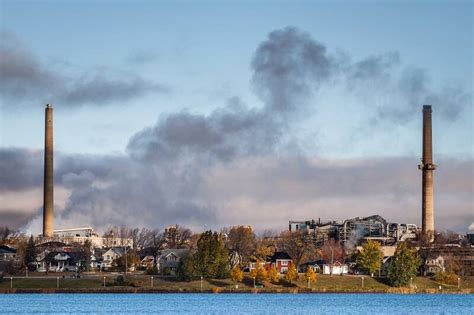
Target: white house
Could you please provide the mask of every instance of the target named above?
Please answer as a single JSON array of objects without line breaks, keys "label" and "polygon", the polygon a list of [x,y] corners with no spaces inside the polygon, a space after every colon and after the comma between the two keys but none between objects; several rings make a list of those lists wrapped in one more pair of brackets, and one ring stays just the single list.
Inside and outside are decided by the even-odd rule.
[{"label": "white house", "polygon": [[103,259],[101,267],[104,268],[111,268],[112,266],[112,262],[116,259],[122,257],[126,252],[126,248],[124,247],[113,247],[104,252],[101,259]]},{"label": "white house", "polygon": [[[323,270],[323,274],[329,274],[338,275],[347,274],[349,270],[349,266],[338,261],[337,261],[333,264],[324,264],[322,270]],[[332,268],[332,273],[331,271]]]}]

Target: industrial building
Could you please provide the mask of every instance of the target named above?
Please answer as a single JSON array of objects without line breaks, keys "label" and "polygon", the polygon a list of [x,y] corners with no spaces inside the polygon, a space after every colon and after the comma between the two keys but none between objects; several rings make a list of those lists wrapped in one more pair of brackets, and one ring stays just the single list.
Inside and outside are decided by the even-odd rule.
[{"label": "industrial building", "polygon": [[335,239],[344,242],[350,242],[356,245],[363,241],[368,239],[377,240],[384,244],[390,245],[398,242],[416,238],[416,234],[418,227],[414,224],[410,224],[392,223],[388,222],[382,217],[378,215],[372,215],[372,216],[360,218],[359,217],[338,221],[326,221],[316,220],[300,221],[289,221],[289,231],[304,231],[308,236],[312,237],[316,244],[321,244],[330,239]]}]

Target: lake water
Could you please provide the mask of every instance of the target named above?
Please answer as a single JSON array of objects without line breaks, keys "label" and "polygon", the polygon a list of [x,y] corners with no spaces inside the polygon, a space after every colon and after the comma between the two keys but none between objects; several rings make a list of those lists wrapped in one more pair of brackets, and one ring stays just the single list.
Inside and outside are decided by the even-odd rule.
[{"label": "lake water", "polygon": [[405,295],[383,294],[10,294],[2,294],[0,298],[0,314],[49,314],[53,313],[74,314],[78,313],[87,314],[158,313],[162,314],[191,313],[232,314],[252,313],[265,314],[391,314],[474,314],[474,295]]}]

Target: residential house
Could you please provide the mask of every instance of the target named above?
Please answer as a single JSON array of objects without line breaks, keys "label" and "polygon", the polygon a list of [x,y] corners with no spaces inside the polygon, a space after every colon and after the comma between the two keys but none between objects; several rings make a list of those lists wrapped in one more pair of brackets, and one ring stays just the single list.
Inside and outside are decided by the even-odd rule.
[{"label": "residential house", "polygon": [[5,245],[1,245],[3,246],[0,246],[0,262],[17,262],[19,259],[16,254],[17,250],[14,248]]},{"label": "residential house", "polygon": [[307,262],[303,264],[300,265],[299,271],[302,272],[306,272],[310,267],[314,272],[319,273],[320,273],[322,269],[322,266],[327,263],[326,262],[325,260],[317,260],[315,261]]},{"label": "residential house", "polygon": [[251,259],[248,265],[248,270],[244,270],[249,272],[257,268],[258,265],[260,265],[260,267],[265,268],[266,264],[266,262],[264,261],[259,261],[252,259]]},{"label": "residential house", "polygon": [[127,249],[124,247],[112,247],[104,252],[102,255],[102,260],[101,269],[107,269],[112,267],[112,264],[114,260],[121,257],[126,254]]},{"label": "residential house", "polygon": [[146,268],[153,268],[155,264],[155,257],[151,255],[147,255],[142,258],[141,257],[140,265],[141,267]]},{"label": "residential house", "polygon": [[424,275],[431,275],[435,274],[439,272],[444,272],[445,270],[445,260],[443,256],[441,254],[437,253],[431,253],[433,254],[429,254],[424,263]]},{"label": "residential house", "polygon": [[101,248],[92,248],[91,252],[90,263],[90,268],[94,270],[102,270],[103,254],[107,251]]},{"label": "residential house", "polygon": [[332,264],[331,263],[327,263],[323,264],[322,269],[322,273],[325,274],[341,275],[346,274],[349,272],[349,265],[339,261],[337,261]]},{"label": "residential house", "polygon": [[168,269],[172,275],[175,273],[179,264],[180,260],[185,257],[188,253],[190,249],[165,249],[158,252],[157,260],[156,265],[160,273],[165,273]]},{"label": "residential house", "polygon": [[288,253],[279,251],[273,254],[267,261],[266,266],[268,269],[274,267],[280,272],[278,273],[285,273],[289,270],[288,269],[293,263],[291,256]]},{"label": "residential house", "polygon": [[72,271],[76,272],[80,271],[85,264],[86,260],[86,256],[81,252],[52,251],[44,255],[40,255],[36,257],[37,263],[37,271],[42,272],[46,272],[50,271],[55,272],[63,272]]}]

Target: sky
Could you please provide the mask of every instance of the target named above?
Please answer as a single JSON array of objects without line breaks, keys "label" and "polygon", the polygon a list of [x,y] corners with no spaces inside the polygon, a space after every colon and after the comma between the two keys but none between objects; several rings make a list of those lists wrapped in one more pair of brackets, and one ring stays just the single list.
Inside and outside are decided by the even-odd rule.
[{"label": "sky", "polygon": [[391,221],[421,224],[421,175],[417,169],[421,153],[421,108],[425,103],[433,106],[434,161],[440,166],[435,173],[435,225],[437,229],[463,231],[474,229],[473,48],[473,3],[469,1],[34,1],[0,1],[0,222],[35,234],[41,231],[42,189],[42,148],[44,140],[44,107],[47,102],[54,105],[55,169],[55,208],[57,228],[93,226],[101,231],[114,224],[161,228],[174,222],[199,230],[249,223],[258,230],[286,228],[288,220],[311,219],[336,220],[379,213]]}]

